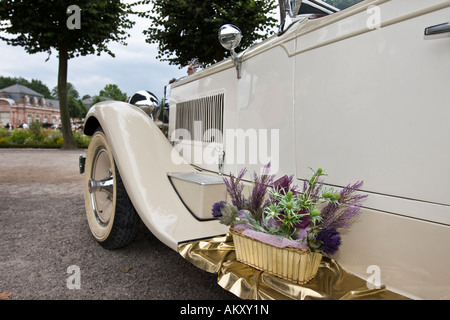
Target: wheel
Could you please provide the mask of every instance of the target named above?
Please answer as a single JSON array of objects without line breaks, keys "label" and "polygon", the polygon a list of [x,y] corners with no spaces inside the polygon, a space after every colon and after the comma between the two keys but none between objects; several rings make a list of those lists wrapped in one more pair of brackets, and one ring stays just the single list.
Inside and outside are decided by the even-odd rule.
[{"label": "wheel", "polygon": [[90,230],[96,240],[106,249],[116,249],[127,245],[133,241],[135,237],[140,223],[140,219],[126,191],[113,157],[112,153],[102,129],[98,129],[92,137],[86,153],[84,184],[84,195],[87,218]]}]

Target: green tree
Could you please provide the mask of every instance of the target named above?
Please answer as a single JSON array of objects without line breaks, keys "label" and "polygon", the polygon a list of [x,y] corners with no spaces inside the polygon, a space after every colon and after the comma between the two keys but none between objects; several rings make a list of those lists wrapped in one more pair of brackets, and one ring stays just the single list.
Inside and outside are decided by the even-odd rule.
[{"label": "green tree", "polygon": [[218,0],[212,1],[188,0],[143,0],[142,3],[153,3],[153,12],[140,13],[140,16],[145,17],[151,20],[151,27],[143,32],[147,37],[146,42],[158,44],[158,59],[168,62],[173,65],[186,66],[193,58],[197,58],[200,63],[206,65],[222,60],[225,56],[226,50],[220,45],[217,35],[221,26],[228,23],[234,24],[240,28],[243,34],[240,49],[245,49],[258,40],[267,37],[267,31],[275,25],[276,19],[267,16],[275,7],[275,1],[271,0]]},{"label": "green tree", "polygon": [[105,97],[95,96],[94,96],[92,100],[91,106],[95,105],[97,103],[101,102],[106,101]]},{"label": "green tree", "polygon": [[107,46],[109,42],[114,41],[124,44],[128,34],[126,30],[132,27],[134,23],[127,18],[130,11],[129,5],[122,3],[118,0],[78,0],[74,6],[74,1],[64,0],[25,0],[21,1],[7,0],[0,0],[0,32],[5,32],[8,36],[0,36],[1,39],[14,46],[21,46],[30,54],[41,52],[47,52],[50,58],[52,51],[58,52],[59,65],[58,76],[58,94],[60,105],[63,138],[64,140],[63,149],[72,149],[76,148],[70,125],[70,118],[68,105],[67,84],[68,60],[75,57],[93,54],[101,55],[102,51],[114,56]]},{"label": "green tree", "polygon": [[107,84],[104,88],[104,89],[99,92],[99,96],[101,97],[105,97],[110,98],[117,101],[125,101],[127,98],[127,94],[122,92],[116,84]]},{"label": "green tree", "polygon": [[[78,119],[84,118],[87,112],[87,109],[79,98],[79,94],[75,87],[69,81],[67,84],[67,94],[69,114],[71,118],[80,118]],[[52,94],[57,100],[59,97],[58,92],[58,88],[57,86],[52,89]]]},{"label": "green tree", "polygon": [[41,80],[33,79],[30,81],[22,77],[8,77],[0,76],[0,89],[11,86],[17,84],[25,86],[41,94],[46,98],[49,99],[53,99],[49,89]]},{"label": "green tree", "polygon": [[28,87],[33,90],[44,95],[44,97],[48,99],[52,99],[52,97],[48,87],[40,80],[34,79],[33,78],[28,86]]},{"label": "green tree", "polygon": [[[75,87],[74,87],[72,83],[68,82],[67,83],[67,95],[70,96],[71,96],[77,99],[79,98],[79,94]],[[55,99],[59,99],[58,86],[55,86],[52,90],[52,95],[54,98]]]},{"label": "green tree", "polygon": [[70,117],[75,118],[81,119],[85,117],[88,110],[87,110],[85,106],[80,99],[78,99],[73,96],[68,96],[68,103],[69,113]]}]

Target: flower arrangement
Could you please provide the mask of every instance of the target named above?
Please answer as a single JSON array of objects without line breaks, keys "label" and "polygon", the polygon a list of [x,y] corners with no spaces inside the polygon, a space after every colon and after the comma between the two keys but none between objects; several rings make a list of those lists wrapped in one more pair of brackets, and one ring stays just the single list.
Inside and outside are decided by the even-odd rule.
[{"label": "flower arrangement", "polygon": [[224,179],[232,203],[218,202],[213,205],[212,215],[220,220],[220,223],[231,226],[234,230],[239,231],[246,236],[280,248],[289,247],[307,250],[313,252],[323,253],[331,256],[337,252],[342,242],[339,230],[350,227],[355,217],[360,214],[361,203],[367,196],[356,192],[363,184],[362,180],[348,185],[339,192],[330,187],[325,187],[323,183],[325,172],[320,168],[314,171],[310,180],[305,180],[301,189],[297,185],[293,185],[293,176],[286,176],[274,181],[275,175],[270,175],[270,163],[265,166],[261,175],[253,174],[252,179],[253,186],[248,197],[244,196],[244,185],[242,180],[247,170],[243,169],[236,177],[231,174],[229,179]]}]

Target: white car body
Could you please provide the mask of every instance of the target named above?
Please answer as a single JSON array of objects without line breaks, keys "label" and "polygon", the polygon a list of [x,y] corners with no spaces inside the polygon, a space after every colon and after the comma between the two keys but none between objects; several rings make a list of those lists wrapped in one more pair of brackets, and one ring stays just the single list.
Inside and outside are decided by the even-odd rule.
[{"label": "white car body", "polygon": [[[276,35],[246,50],[243,54],[239,79],[232,59],[227,59],[177,81],[171,86],[169,135],[176,150],[184,150],[182,161],[152,120],[137,108],[121,103],[104,102],[91,108],[85,127],[88,134],[94,123],[101,125],[112,146],[115,159],[129,195],[139,215],[152,232],[173,249],[185,241],[226,233],[226,228],[214,220],[200,220],[192,215],[167,181],[167,174],[171,172],[190,172],[199,168],[213,173],[236,174],[245,166],[249,173],[260,170],[269,160],[278,177],[294,174],[299,184],[310,174],[310,168],[323,167],[328,174],[327,184],[338,188],[359,180],[364,180],[363,192],[369,195],[359,219],[343,237],[343,244],[335,259],[347,270],[363,278],[370,278],[374,267],[380,269],[381,281],[391,290],[417,299],[450,299],[450,198],[447,193],[450,189],[450,126],[448,122],[450,118],[450,32],[425,37],[425,28],[450,21],[450,1],[367,0],[342,11],[318,18],[301,17],[280,35]],[[202,116],[180,119],[181,109],[204,104]],[[241,136],[246,137],[244,150],[238,141]],[[193,129],[187,139],[186,125]]]}]

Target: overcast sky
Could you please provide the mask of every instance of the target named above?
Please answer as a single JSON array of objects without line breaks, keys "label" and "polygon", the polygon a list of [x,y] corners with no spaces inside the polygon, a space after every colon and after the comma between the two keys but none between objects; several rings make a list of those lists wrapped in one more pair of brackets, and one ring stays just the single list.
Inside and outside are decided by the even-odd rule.
[{"label": "overcast sky", "polygon": [[[156,59],[158,45],[146,43],[142,31],[150,26],[150,20],[135,17],[136,24],[129,32],[131,36],[127,41],[128,45],[124,46],[117,43],[111,42],[108,47],[117,56],[113,58],[104,52],[101,56],[91,55],[69,59],[68,82],[72,83],[81,96],[88,94],[92,96],[96,95],[108,84],[117,84],[119,88],[129,96],[140,90],[150,90],[160,99],[163,97],[164,87],[171,79],[187,75],[187,67],[181,69],[177,66],[171,66],[166,62],[162,62]],[[21,46],[15,47],[7,45],[4,41],[0,41],[0,76],[15,77],[22,77],[28,80],[35,79],[41,80],[51,91],[57,84],[58,65],[57,52],[53,51],[50,59],[45,62],[49,54],[43,53],[29,55]]]}]

